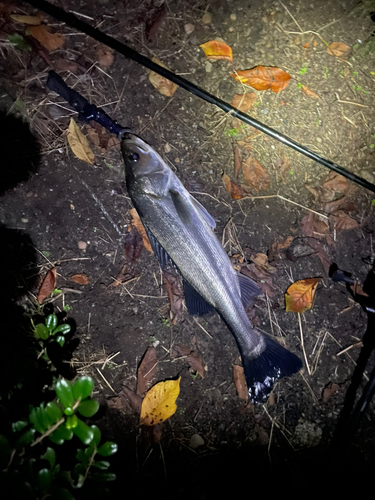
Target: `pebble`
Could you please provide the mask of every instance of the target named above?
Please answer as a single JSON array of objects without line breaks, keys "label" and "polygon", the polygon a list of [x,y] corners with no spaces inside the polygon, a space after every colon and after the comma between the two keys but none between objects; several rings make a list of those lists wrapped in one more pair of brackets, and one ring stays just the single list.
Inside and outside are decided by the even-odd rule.
[{"label": "pebble", "polygon": [[212,18],[210,14],[209,13],[205,13],[202,18],[201,21],[202,19],[203,24],[207,24],[211,23]]},{"label": "pebble", "polygon": [[195,27],[193,24],[189,23],[184,25],[185,32],[188,36],[189,35],[194,31]]},{"label": "pebble", "polygon": [[230,18],[232,21],[235,21],[237,17],[235,13],[231,13]]},{"label": "pebble", "polygon": [[78,241],[78,248],[81,250],[86,250],[87,246],[87,243],[83,241]]},{"label": "pebble", "polygon": [[21,218],[21,220],[23,223],[27,223],[28,221],[28,219],[26,218]]},{"label": "pebble", "polygon": [[190,448],[195,449],[201,446],[205,443],[202,437],[198,434],[193,434],[190,439],[190,440],[189,444]]},{"label": "pebble", "polygon": [[212,71],[213,67],[213,66],[210,61],[206,61],[205,64],[205,69],[207,73],[210,73]]},{"label": "pebble", "polygon": [[164,145],[164,149],[165,153],[169,153],[171,150],[171,145],[170,147],[169,143],[167,143]]}]

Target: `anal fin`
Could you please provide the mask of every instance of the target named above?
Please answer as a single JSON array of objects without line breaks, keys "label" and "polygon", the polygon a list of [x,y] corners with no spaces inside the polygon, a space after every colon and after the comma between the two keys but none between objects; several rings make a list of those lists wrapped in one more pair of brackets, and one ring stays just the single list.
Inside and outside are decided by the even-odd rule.
[{"label": "anal fin", "polygon": [[183,277],[183,288],[185,299],[186,306],[188,311],[191,315],[203,315],[208,313],[214,310],[213,306],[212,306],[189,284]]}]

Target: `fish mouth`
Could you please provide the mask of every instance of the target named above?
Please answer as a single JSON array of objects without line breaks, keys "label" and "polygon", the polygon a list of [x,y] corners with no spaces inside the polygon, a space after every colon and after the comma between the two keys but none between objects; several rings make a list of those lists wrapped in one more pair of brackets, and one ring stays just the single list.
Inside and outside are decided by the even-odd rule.
[{"label": "fish mouth", "polygon": [[136,136],[131,134],[126,134],[123,139],[123,142],[127,145],[133,145],[138,147],[142,152],[147,153],[150,151],[151,147],[143,141],[143,140]]}]

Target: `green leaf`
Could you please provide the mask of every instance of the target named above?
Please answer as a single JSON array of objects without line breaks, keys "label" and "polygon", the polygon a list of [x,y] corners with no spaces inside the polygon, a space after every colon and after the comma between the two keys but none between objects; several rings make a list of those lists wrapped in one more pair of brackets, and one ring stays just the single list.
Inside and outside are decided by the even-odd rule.
[{"label": "green leaf", "polygon": [[64,410],[64,414],[68,416],[70,416],[74,414],[74,411],[72,407],[68,407]]},{"label": "green leaf", "polygon": [[77,419],[77,424],[75,428],[73,430],[74,433],[84,444],[89,445],[90,443],[94,438],[94,432],[88,425],[78,418]]},{"label": "green leaf", "polygon": [[35,333],[36,337],[45,340],[49,337],[50,333],[46,326],[44,324],[40,323],[35,326]]},{"label": "green leaf", "polygon": [[47,469],[46,468],[39,470],[39,471],[37,475],[37,480],[38,486],[43,495],[49,490],[51,484],[52,478],[51,472]]},{"label": "green leaf", "polygon": [[77,399],[81,399],[81,400],[89,396],[90,396],[94,386],[94,382],[92,378],[87,376],[84,376],[80,378],[74,383],[73,390],[74,397]]},{"label": "green leaf", "polygon": [[91,473],[90,478],[93,480],[104,482],[112,481],[116,480],[116,475],[112,473],[108,472],[100,472],[92,474]]},{"label": "green leaf", "polygon": [[68,324],[63,324],[58,326],[57,326],[52,333],[53,335],[60,332],[60,333],[65,334],[70,332],[71,330],[71,326]]},{"label": "green leaf", "polygon": [[57,326],[58,322],[57,316],[55,314],[51,314],[46,318],[45,322],[47,329],[51,332],[55,333],[54,331]]},{"label": "green leaf", "polygon": [[58,444],[63,444],[65,440],[69,440],[73,438],[73,433],[71,429],[67,429],[64,425],[60,425],[49,437],[53,443]]},{"label": "green leaf", "polygon": [[28,422],[26,421],[18,421],[14,423],[12,423],[12,432],[17,432],[21,430],[28,425]]},{"label": "green leaf", "polygon": [[42,456],[41,454],[41,458],[48,461],[51,467],[51,471],[54,467],[56,462],[56,453],[54,449],[48,446],[46,451]]},{"label": "green leaf", "polygon": [[17,441],[17,446],[24,446],[33,442],[34,441],[34,437],[36,430],[33,428],[31,428],[23,434],[20,437]]},{"label": "green leaf", "polygon": [[60,407],[53,401],[46,404],[45,413],[46,414],[48,419],[51,426],[58,422],[62,417],[62,411]]},{"label": "green leaf", "polygon": [[102,456],[110,456],[117,452],[118,450],[118,446],[116,443],[112,442],[107,442],[98,448],[97,453]]},{"label": "green leaf", "polygon": [[57,382],[55,390],[58,397],[60,401],[65,408],[67,407],[71,407],[74,405],[74,401],[73,390],[71,385],[67,380],[63,379],[62,379]]},{"label": "green leaf", "polygon": [[85,450],[79,449],[77,452],[76,457],[74,457],[86,467],[88,463],[88,460],[84,451]]},{"label": "green leaf", "polygon": [[56,496],[56,500],[75,500],[75,498],[67,489],[63,488],[58,491]]},{"label": "green leaf", "polygon": [[105,470],[109,468],[110,466],[110,462],[106,461],[96,461],[98,462],[93,462],[92,466],[102,470]]},{"label": "green leaf", "polygon": [[42,411],[41,407],[35,407],[37,408],[33,408],[29,416],[29,421],[33,424],[35,429],[42,434],[49,428],[44,425],[44,421],[42,417]]},{"label": "green leaf", "polygon": [[13,34],[8,36],[8,41],[14,45],[21,51],[32,51],[31,47],[27,43],[22,35],[15,33]]},{"label": "green leaf", "polygon": [[89,444],[94,447],[98,447],[101,439],[101,433],[99,429],[96,425],[92,425],[91,428],[93,430],[94,434],[94,439],[92,443]]},{"label": "green leaf", "polygon": [[55,339],[58,344],[62,347],[64,346],[66,338],[62,335],[60,335],[55,338]]},{"label": "green leaf", "polygon": [[93,400],[84,400],[79,404],[78,408],[78,412],[85,417],[91,417],[97,412],[99,408],[99,404],[97,401]]},{"label": "green leaf", "polygon": [[66,428],[69,429],[74,429],[77,427],[78,423],[78,419],[76,415],[74,414],[69,416],[68,415],[66,422]]}]

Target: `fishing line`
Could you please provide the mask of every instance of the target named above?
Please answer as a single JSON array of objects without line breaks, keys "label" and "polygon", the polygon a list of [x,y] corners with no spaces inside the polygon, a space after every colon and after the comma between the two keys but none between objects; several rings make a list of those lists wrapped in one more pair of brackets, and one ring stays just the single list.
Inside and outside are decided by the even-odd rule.
[{"label": "fishing line", "polygon": [[211,94],[178,75],[155,63],[146,57],[140,54],[133,49],[81,20],[74,15],[44,0],[25,0],[26,2],[60,21],[62,21],[70,27],[84,33],[128,58],[157,73],[193,94],[211,104],[215,105],[227,113],[230,111],[232,116],[255,128],[331,170],[375,193],[375,185],[316,153],[283,134],[263,124],[257,120],[242,112],[228,103]]}]

